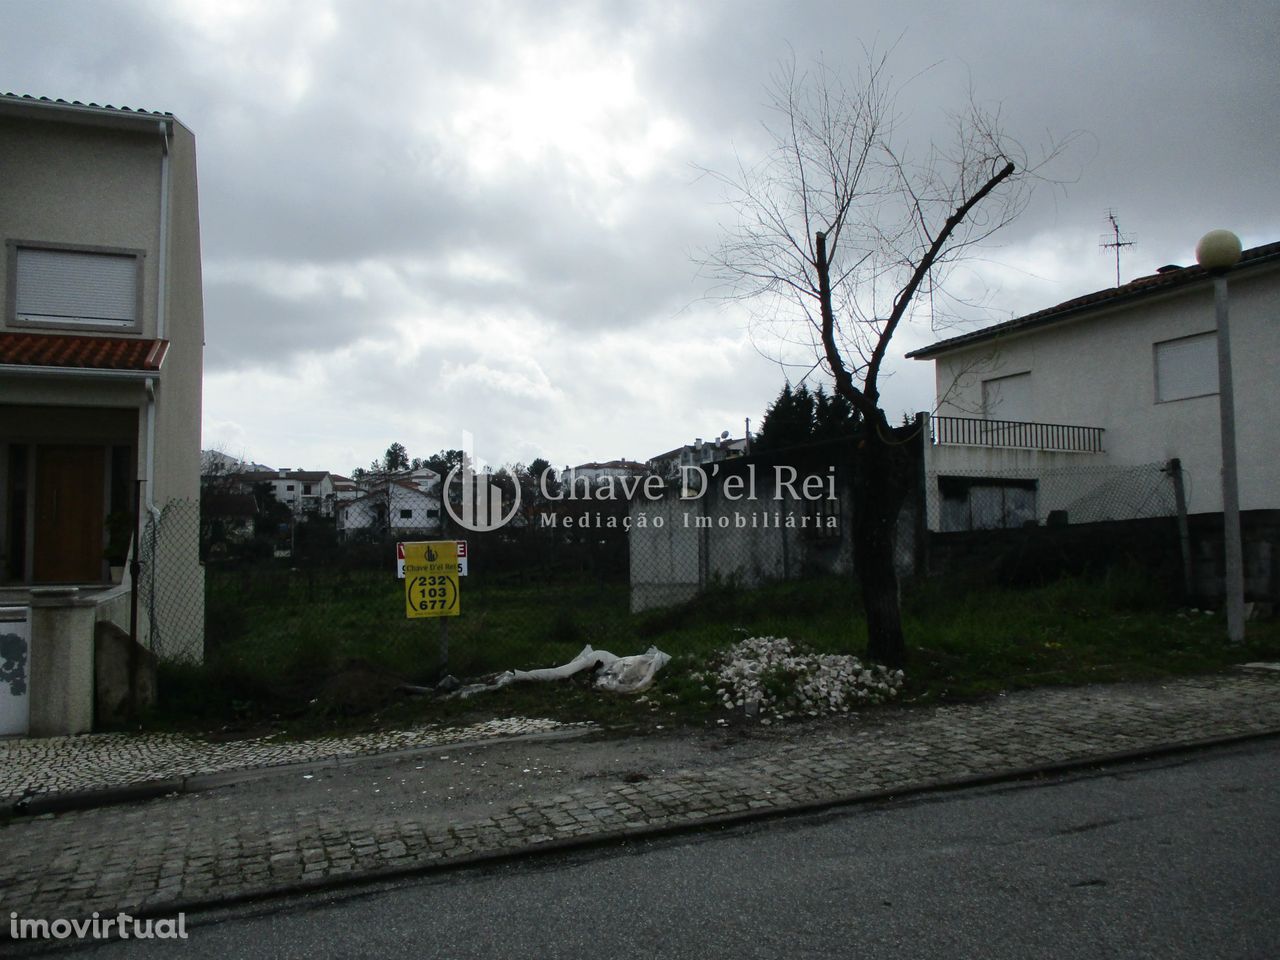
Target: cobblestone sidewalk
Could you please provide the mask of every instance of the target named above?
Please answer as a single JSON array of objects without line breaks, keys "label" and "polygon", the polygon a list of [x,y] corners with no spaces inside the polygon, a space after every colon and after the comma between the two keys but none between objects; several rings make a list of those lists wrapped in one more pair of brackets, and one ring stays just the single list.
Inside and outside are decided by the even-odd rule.
[{"label": "cobblestone sidewalk", "polygon": [[0,808],[20,799],[75,792],[101,791],[159,781],[301,763],[377,755],[397,751],[479,741],[490,738],[589,728],[591,724],[565,724],[546,719],[508,718],[461,727],[424,727],[343,737],[327,737],[301,741],[278,741],[266,738],[212,744],[178,734],[112,734],[32,739],[0,740]]},{"label": "cobblestone sidewalk", "polygon": [[670,772],[634,783],[612,778],[554,795],[530,796],[487,815],[451,820],[448,811],[390,815],[374,803],[340,813],[321,804],[247,813],[204,794],[132,805],[15,820],[0,830],[0,910],[26,917],[75,917],[100,912],[171,911],[202,903],[330,884],[354,877],[376,877],[542,846],[624,836],[878,794],[1219,738],[1280,731],[1280,674],[1238,672],[1155,684],[1127,684],[1029,691],[977,704],[904,711],[872,726],[850,725],[779,744],[764,753],[729,764]]}]

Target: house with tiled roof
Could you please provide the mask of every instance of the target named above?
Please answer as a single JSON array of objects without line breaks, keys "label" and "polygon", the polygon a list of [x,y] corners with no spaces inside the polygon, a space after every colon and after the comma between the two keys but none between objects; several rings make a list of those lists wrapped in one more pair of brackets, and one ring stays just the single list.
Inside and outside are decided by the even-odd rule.
[{"label": "house with tiled roof", "polygon": [[363,492],[358,484],[350,478],[342,475],[330,474],[335,505],[344,502],[359,499]]},{"label": "house with tiled roof", "polygon": [[[929,529],[942,532],[1047,522],[1070,523],[1120,519],[1119,512],[1171,515],[1179,492],[1161,480],[1158,467],[1176,460],[1188,516],[1209,518],[1222,512],[1221,456],[1217,328],[1212,277],[1200,266],[1168,266],[1121,286],[1105,289],[993,326],[936,342],[906,356],[934,363],[937,400],[925,453]],[[1280,520],[1280,404],[1280,242],[1245,250],[1228,275],[1230,330],[1241,510],[1256,535],[1249,550],[1269,551],[1259,531],[1274,528]],[[1116,477],[1141,475],[1141,466],[1151,465],[1150,481],[1119,490]],[[1089,476],[1111,489],[1087,490]]]},{"label": "house with tiled roof", "polygon": [[649,471],[646,464],[624,458],[610,461],[594,461],[580,464],[576,466],[567,466],[561,471],[559,479],[562,484],[568,485],[577,483],[590,485],[611,478],[627,478],[646,475]]},{"label": "house with tiled roof", "polygon": [[440,534],[443,530],[441,478],[437,472],[426,466],[415,469],[381,476],[364,483],[358,497],[345,496],[337,500],[335,506],[336,529],[340,538],[363,537],[373,539],[419,539]]},{"label": "house with tiled roof", "polygon": [[195,145],[191,131],[170,114],[9,94],[0,95],[0,225],[5,257],[0,276],[0,624],[23,638],[26,704],[0,701],[0,732],[73,733],[90,729],[94,720],[95,638],[108,623],[150,654],[183,659],[203,657],[203,572],[199,559],[200,435],[203,317]]},{"label": "house with tiled roof", "polygon": [[743,456],[750,452],[750,437],[731,438],[726,431],[708,442],[699,437],[693,442],[662,453],[650,459],[647,464],[650,471],[661,476],[674,478],[683,475],[695,467]]},{"label": "house with tiled roof", "polygon": [[295,517],[313,516],[332,517],[336,499],[333,475],[326,471],[314,471],[281,469],[273,471],[248,471],[234,474],[232,479],[246,492],[252,492],[259,484],[267,484],[278,502],[287,506]]}]

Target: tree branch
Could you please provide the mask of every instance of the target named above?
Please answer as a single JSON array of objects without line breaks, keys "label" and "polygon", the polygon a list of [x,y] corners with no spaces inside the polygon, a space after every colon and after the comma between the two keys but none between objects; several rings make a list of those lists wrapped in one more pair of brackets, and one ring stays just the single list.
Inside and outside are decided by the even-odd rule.
[{"label": "tree branch", "polygon": [[819,279],[819,299],[821,307],[822,324],[821,333],[825,356],[833,377],[837,391],[848,399],[869,422],[874,422],[879,412],[876,406],[854,383],[852,377],[841,356],[835,338],[835,319],[832,304],[829,262],[827,257],[826,234],[820,231],[815,234],[815,252],[816,266]]},{"label": "tree branch", "polygon": [[948,218],[925,254],[917,264],[908,282],[901,290],[895,300],[893,309],[877,341],[863,384],[867,399],[874,403],[878,402],[878,375],[890,341],[912,301],[921,282],[933,267],[950,236],[977,204],[1014,173],[1014,165],[1010,160],[972,196],[957,208]]}]

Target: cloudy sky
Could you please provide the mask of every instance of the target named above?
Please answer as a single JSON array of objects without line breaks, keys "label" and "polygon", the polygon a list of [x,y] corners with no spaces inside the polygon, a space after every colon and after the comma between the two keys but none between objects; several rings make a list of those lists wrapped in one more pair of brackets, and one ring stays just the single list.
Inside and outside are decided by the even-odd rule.
[{"label": "cloudy sky", "polygon": [[[348,472],[399,440],[414,456],[461,445],[462,429],[474,433],[478,454],[492,462],[645,458],[685,442],[757,422],[787,373],[765,357],[777,346],[752,337],[746,306],[712,299],[695,261],[716,242],[728,213],[703,169],[726,170],[762,151],[767,81],[782,60],[858,65],[864,46],[891,48],[905,127],[917,143],[946,135],[947,112],[961,107],[969,85],[983,101],[999,102],[1008,132],[1028,144],[1081,132],[1058,174],[1069,183],[1039,192],[1023,216],[958,281],[986,290],[986,321],[1006,319],[1114,283],[1115,262],[1098,248],[1109,208],[1136,242],[1121,262],[1125,280],[1167,263],[1192,263],[1195,240],[1210,227],[1232,227],[1248,246],[1280,239],[1280,182],[1273,157],[1280,134],[1280,23],[1273,0],[857,2],[513,2],[166,0],[128,2],[0,0],[0,90],[173,112],[197,135],[206,315],[204,444],[274,465]],[[900,335],[884,400],[891,415],[931,406],[931,368],[900,356],[937,336],[924,323]]]}]

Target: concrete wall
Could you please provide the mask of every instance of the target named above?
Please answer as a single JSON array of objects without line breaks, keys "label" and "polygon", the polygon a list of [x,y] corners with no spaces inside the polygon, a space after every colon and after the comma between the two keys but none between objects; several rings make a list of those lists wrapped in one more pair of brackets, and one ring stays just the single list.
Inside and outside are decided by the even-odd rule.
[{"label": "concrete wall", "polygon": [[[129,670],[136,665],[141,706],[155,702],[154,657],[143,648],[133,664],[129,655],[130,590],[128,582],[100,590],[87,590],[71,587],[48,587],[18,592],[11,588],[0,591],[0,606],[6,613],[0,620],[0,633],[14,625],[5,623],[16,611],[28,636],[28,719],[18,733],[38,737],[66,736],[90,732],[101,720],[121,720],[120,706],[130,701]],[[139,639],[146,638],[147,624],[144,610],[139,611]],[[104,716],[103,705],[111,706]]]},{"label": "concrete wall", "polygon": [[[679,484],[671,484],[661,499],[636,498],[629,503],[631,612],[689,601],[702,591],[719,586],[752,588],[769,582],[830,573],[852,573],[853,555],[850,533],[853,513],[849,481],[848,444],[794,452],[785,451],[762,458],[737,458],[719,463],[702,497],[681,498]],[[836,532],[826,535],[812,525],[814,501],[793,497],[791,489],[803,493],[802,480],[808,476],[826,477],[829,466],[835,466],[835,500],[822,497],[824,511],[838,520]],[[779,482],[777,467],[794,468],[798,479],[791,488]],[[730,497],[725,495],[727,476],[752,477]],[[907,515],[902,526],[910,536],[913,520]]]},{"label": "concrete wall", "polygon": [[30,734],[38,737],[88,733],[93,728],[94,660],[94,632],[96,621],[96,604],[91,600],[67,596],[67,591],[53,589],[46,595],[36,595],[31,598],[31,685]]},{"label": "concrete wall", "polygon": [[[435,534],[441,531],[441,511],[442,507],[440,499],[416,489],[409,489],[393,483],[389,489],[389,525],[392,530],[420,530]],[[401,518],[400,510],[412,510],[412,518]],[[430,509],[434,509],[437,514],[433,517],[427,516]]]},{"label": "concrete wall", "polygon": [[[630,605],[632,613],[658,607],[676,605],[693,599],[703,587],[702,563],[704,532],[685,520],[686,516],[702,514],[701,506],[672,495],[658,501],[636,500],[630,504],[630,517],[633,525],[629,537],[631,590]],[[637,526],[641,513],[645,515],[645,527]]]},{"label": "concrete wall", "polygon": [[[1215,330],[1212,283],[1206,282],[1028,332],[1014,333],[936,359],[938,415],[982,416],[982,380],[1026,372],[1031,376],[1030,421],[1104,427],[1104,463],[1132,465],[1181,459],[1186,477],[1190,513],[1221,511],[1219,411],[1217,394],[1167,402],[1156,401],[1154,345],[1158,342]],[[1241,509],[1270,509],[1280,506],[1280,460],[1275,454],[1280,411],[1275,401],[1280,375],[1280,268],[1268,265],[1232,274],[1230,286],[1233,369],[1235,382]],[[962,461],[979,473],[1028,457],[1022,453],[974,448],[936,449],[939,470],[959,469]],[[1047,461],[1044,454],[1030,457],[1036,464],[1080,462],[1081,454],[1057,455]]]},{"label": "concrete wall", "polygon": [[170,143],[168,248],[163,336],[171,341],[159,384],[156,423],[156,473],[153,500],[159,504],[175,499],[198,500],[200,493],[200,427],[201,423],[204,327],[198,203],[194,136],[179,123],[175,123]]}]

